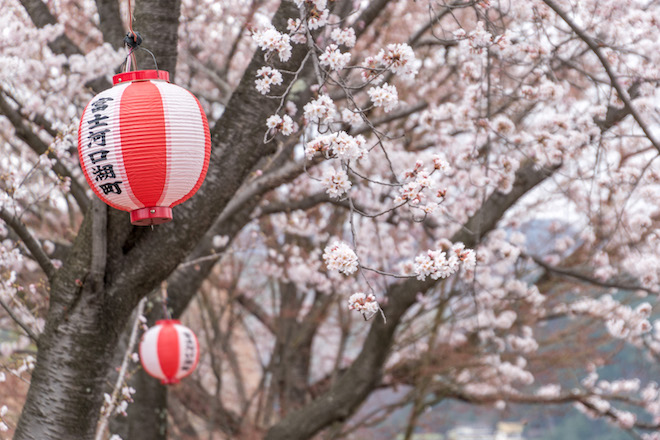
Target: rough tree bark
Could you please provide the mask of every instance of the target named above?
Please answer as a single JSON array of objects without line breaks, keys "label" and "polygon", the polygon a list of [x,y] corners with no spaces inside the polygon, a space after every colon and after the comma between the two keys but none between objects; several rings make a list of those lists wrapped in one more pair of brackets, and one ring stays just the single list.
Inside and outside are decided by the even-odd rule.
[{"label": "rough tree bark", "polygon": [[[277,101],[265,99],[254,89],[253,80],[256,70],[264,64],[263,54],[256,53],[232,98],[223,117],[212,131],[213,152],[206,181],[195,197],[176,209],[174,222],[154,229],[130,227],[126,214],[111,210],[106,230],[108,262],[98,282],[91,282],[90,267],[93,257],[91,216],[87,215],[67,259],[52,280],[50,305],[45,328],[39,340],[37,361],[24,409],[18,424],[15,439],[54,440],[87,439],[93,436],[102,402],[105,380],[120,333],[137,302],[170,274],[192,249],[227,204],[256,163],[263,157],[273,152],[273,147],[262,143],[263,127],[253,121],[263,121],[277,109]],[[273,22],[281,29],[285,28],[285,20],[298,12],[290,2],[283,2]],[[176,54],[176,40],[168,40],[169,49],[154,50],[157,42],[149,43],[164,67],[168,64],[166,54]],[[286,69],[295,71],[305,55],[300,50],[295,52]],[[151,3],[152,7],[169,9],[168,17],[178,1]],[[37,3],[29,2],[29,7],[38,7]],[[144,19],[154,11],[145,11]],[[162,19],[161,15],[153,13],[155,18]]]}]

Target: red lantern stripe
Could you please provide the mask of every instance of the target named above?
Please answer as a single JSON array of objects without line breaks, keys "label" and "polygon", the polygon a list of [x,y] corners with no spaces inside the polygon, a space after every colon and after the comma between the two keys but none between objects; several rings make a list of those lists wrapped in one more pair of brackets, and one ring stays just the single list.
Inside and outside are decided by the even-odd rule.
[{"label": "red lantern stripe", "polygon": [[[202,180],[205,173],[205,166],[208,161],[206,156],[208,131],[208,125],[196,98],[186,90],[182,88],[173,88],[167,83],[154,83],[159,89],[163,98],[164,116],[167,123],[168,149],[167,172],[168,178],[157,206],[174,206],[193,193],[201,175]],[[191,149],[190,144],[204,146],[204,148]],[[210,153],[210,138],[207,146]]]},{"label": "red lantern stripe", "polygon": [[177,373],[180,367],[180,356],[179,343],[180,345],[179,333],[175,325],[165,325],[160,328],[157,343],[157,352],[161,370],[163,373],[164,377],[170,380],[177,378]]},{"label": "red lantern stripe", "polygon": [[165,186],[167,171],[167,143],[165,117],[162,98],[158,88],[152,81],[140,81],[131,83],[121,96],[120,123],[123,163],[132,192],[139,203],[138,207],[153,207],[158,206],[158,202]]}]

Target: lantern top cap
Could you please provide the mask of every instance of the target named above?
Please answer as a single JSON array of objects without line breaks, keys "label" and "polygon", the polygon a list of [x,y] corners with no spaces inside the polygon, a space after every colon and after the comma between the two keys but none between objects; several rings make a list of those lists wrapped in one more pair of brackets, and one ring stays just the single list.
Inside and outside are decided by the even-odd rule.
[{"label": "lantern top cap", "polygon": [[142,81],[155,79],[158,80],[163,80],[169,82],[169,72],[162,70],[140,70],[138,71],[134,71],[122,73],[113,76],[113,85],[117,85],[117,84],[135,81]]},{"label": "lantern top cap", "polygon": [[156,322],[156,325],[166,325],[181,324],[180,320],[174,319],[165,319],[161,320],[157,320]]}]

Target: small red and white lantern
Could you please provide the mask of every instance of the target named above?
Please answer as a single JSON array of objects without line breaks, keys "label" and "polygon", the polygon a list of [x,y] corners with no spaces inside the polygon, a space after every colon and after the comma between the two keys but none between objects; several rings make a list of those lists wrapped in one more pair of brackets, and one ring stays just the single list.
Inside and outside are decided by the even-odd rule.
[{"label": "small red and white lantern", "polygon": [[192,331],[177,320],[169,319],[157,321],[155,326],[149,329],[143,336],[139,346],[139,353],[142,366],[148,374],[161,380],[163,384],[176,384],[183,378],[191,374],[195,369],[199,360],[199,345],[196,336]]},{"label": "small red and white lantern", "polygon": [[169,72],[157,70],[124,72],[113,77],[113,87],[95,96],[85,108],[79,125],[78,144],[80,163],[87,181],[99,198],[112,207],[130,212],[132,223],[136,225],[155,225],[172,220],[172,207],[190,198],[201,186],[207,171],[210,155],[210,136],[207,118],[199,102],[190,92],[169,82]]}]

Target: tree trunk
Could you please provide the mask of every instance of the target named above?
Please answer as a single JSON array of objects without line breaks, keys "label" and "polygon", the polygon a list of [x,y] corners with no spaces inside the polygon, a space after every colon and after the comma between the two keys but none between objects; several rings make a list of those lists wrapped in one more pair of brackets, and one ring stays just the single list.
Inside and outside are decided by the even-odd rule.
[{"label": "tree trunk", "polygon": [[118,336],[127,319],[109,305],[102,286],[90,270],[92,259],[91,220],[93,216],[89,215],[83,224],[68,260],[52,281],[50,306],[44,331],[39,338],[37,360],[26,402],[15,435],[14,439],[49,440],[89,439],[93,437],[103,398],[107,368],[112,364],[112,355]]}]

